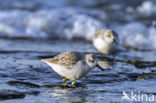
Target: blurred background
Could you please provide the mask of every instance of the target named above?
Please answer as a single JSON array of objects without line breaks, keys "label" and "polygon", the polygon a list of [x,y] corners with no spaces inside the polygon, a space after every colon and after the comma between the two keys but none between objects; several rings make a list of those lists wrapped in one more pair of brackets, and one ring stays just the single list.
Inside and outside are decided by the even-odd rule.
[{"label": "blurred background", "polygon": [[81,38],[87,41],[91,41],[95,32],[96,31],[102,28],[110,28],[114,30],[118,33],[121,40],[121,44],[128,47],[146,50],[152,50],[156,49],[156,44],[155,40],[156,36],[156,4],[155,0],[133,0],[135,1],[127,0],[95,0],[86,0],[82,1],[74,0],[35,0],[31,1],[27,0],[0,0],[0,37],[6,37],[10,38],[15,37],[25,37],[38,39],[39,38],[47,38],[52,40],[57,38],[58,39],[66,39],[70,40],[74,38]]},{"label": "blurred background", "polygon": [[[84,102],[93,103],[97,102],[102,103],[105,101],[108,103],[121,103],[122,91],[129,93],[132,91],[139,91],[150,94],[156,94],[155,82],[156,78],[156,51],[156,0],[0,0],[0,102],[9,103],[17,103],[21,102],[26,103],[38,103],[61,102],[78,103]],[[62,52],[71,50],[83,52],[98,52],[92,45],[92,40],[96,31],[104,28],[115,30],[119,36],[121,45],[128,50],[124,51],[116,55],[116,58],[122,60],[129,60],[127,59],[138,60],[137,62],[130,62],[123,63],[119,62],[107,63],[112,70],[102,72],[96,69],[92,71],[84,78],[80,82],[80,87],[75,89],[71,88],[64,88],[55,85],[59,84],[62,85],[61,77],[51,70],[49,66],[39,61],[40,57],[48,57],[49,55],[53,56]],[[123,103],[128,103],[124,101]]]}]

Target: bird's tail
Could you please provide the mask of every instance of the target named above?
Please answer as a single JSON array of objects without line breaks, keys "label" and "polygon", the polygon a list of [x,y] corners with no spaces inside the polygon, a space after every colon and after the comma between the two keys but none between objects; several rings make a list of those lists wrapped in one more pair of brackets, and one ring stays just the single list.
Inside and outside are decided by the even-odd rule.
[{"label": "bird's tail", "polygon": [[45,59],[39,59],[43,62],[48,62],[50,60],[47,58]]}]

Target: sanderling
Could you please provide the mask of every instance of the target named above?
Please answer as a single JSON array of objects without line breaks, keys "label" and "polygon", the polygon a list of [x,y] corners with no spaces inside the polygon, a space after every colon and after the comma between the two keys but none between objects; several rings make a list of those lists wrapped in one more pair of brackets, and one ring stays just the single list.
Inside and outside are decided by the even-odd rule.
[{"label": "sanderling", "polygon": [[115,31],[108,29],[105,29],[97,31],[94,37],[93,42],[94,47],[99,51],[104,54],[108,54],[114,52],[116,50],[119,43],[119,39],[118,35]]},{"label": "sanderling", "polygon": [[74,85],[78,83],[75,83],[75,80],[80,79],[80,78],[85,76],[89,71],[96,67],[97,67],[102,70],[104,70],[103,68],[98,65],[96,57],[92,54],[88,54],[77,52],[73,52],[69,51],[69,52],[62,53],[52,58],[42,59],[41,61],[45,62],[46,63],[56,72],[61,76],[63,77],[63,81],[65,82],[65,86],[67,86],[67,79],[72,80],[72,83],[70,84]]}]

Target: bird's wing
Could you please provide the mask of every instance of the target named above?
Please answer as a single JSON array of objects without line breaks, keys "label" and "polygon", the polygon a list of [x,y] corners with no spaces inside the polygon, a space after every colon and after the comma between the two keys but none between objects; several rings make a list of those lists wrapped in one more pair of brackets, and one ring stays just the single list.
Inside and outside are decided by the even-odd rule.
[{"label": "bird's wing", "polygon": [[[57,64],[61,66],[63,66],[69,69],[74,65],[80,60],[81,60],[83,56],[82,55],[81,53],[77,52],[67,52],[63,53],[54,57],[54,58],[45,59],[45,61],[55,64]],[[43,60],[44,62],[44,59]]]}]

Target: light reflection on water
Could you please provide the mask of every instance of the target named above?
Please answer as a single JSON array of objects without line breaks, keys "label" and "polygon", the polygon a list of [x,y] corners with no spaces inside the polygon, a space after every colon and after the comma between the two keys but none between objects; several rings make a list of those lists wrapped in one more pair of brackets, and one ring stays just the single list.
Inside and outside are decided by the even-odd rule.
[{"label": "light reflection on water", "polygon": [[[107,5],[107,0],[103,1],[102,0],[94,1],[87,0],[82,2],[69,0],[65,3],[64,0],[60,0],[52,4],[50,0],[45,1],[37,0],[28,3],[24,3],[18,0],[2,0],[6,3],[1,3],[0,11],[4,6],[6,11],[0,12],[0,19],[1,23],[0,28],[0,36],[4,37],[7,33],[7,37],[26,36],[35,38],[50,35],[51,40],[41,39],[18,39],[0,38],[0,91],[5,90],[15,90],[22,93],[26,96],[19,99],[17,94],[12,91],[11,97],[1,101],[2,94],[0,94],[0,102],[7,103],[41,103],[60,102],[65,103],[86,102],[90,103],[101,102],[112,103],[121,102],[122,91],[130,92],[131,91],[141,91],[145,93],[149,93],[156,94],[155,88],[156,68],[155,64],[149,61],[155,61],[156,56],[155,51],[136,51],[138,44],[140,48],[146,49],[150,48],[155,49],[155,26],[154,21],[151,17],[156,13],[153,9],[148,16],[142,15],[137,8],[142,8],[142,10],[147,10],[144,6],[150,3],[144,2],[143,4],[139,4],[140,0],[136,4],[126,0],[127,3],[108,5],[115,2],[110,1]],[[148,65],[139,63],[108,62],[100,60],[99,63],[103,66],[107,66],[105,71],[101,71],[96,68],[85,77],[78,81],[81,85],[77,88],[64,88],[63,83],[60,76],[59,76],[47,65],[39,60],[40,57],[53,56],[59,53],[67,51],[93,52],[97,53],[96,49],[92,46],[91,42],[87,42],[83,39],[91,40],[91,34],[95,30],[97,26],[112,28],[121,33],[121,40],[123,44],[127,43],[128,46],[131,46],[129,51],[122,52],[114,56],[115,58],[123,60],[127,59],[142,60],[148,61]],[[70,36],[72,38],[81,37],[80,41],[65,41]],[[136,42],[133,42],[135,34],[144,39],[143,41],[136,38]],[[53,36],[58,36],[60,40],[54,40]],[[66,14],[62,16],[65,11],[71,11]],[[9,95],[7,91],[5,97],[9,97]],[[144,41],[149,45],[144,45]],[[65,31],[68,34],[63,35]],[[130,6],[127,8],[128,2]],[[136,10],[132,5],[136,6]],[[37,18],[38,22],[34,22]],[[56,8],[56,10],[49,10]],[[155,5],[154,1],[152,5]],[[70,6],[72,7],[65,7]]]}]

